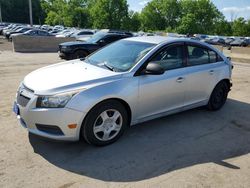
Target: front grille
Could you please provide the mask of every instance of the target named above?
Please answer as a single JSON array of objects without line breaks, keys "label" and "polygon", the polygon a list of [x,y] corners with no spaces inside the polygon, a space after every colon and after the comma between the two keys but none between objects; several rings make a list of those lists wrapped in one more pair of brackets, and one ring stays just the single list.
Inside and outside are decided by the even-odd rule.
[{"label": "front grille", "polygon": [[18,90],[17,95],[17,104],[21,105],[22,107],[26,107],[26,106],[30,100],[32,95],[34,92],[33,90],[27,87],[23,84],[22,84]]},{"label": "front grille", "polygon": [[59,52],[61,52],[61,50],[62,46],[60,44],[59,46],[59,50],[58,48]]},{"label": "front grille", "polygon": [[22,105],[20,106],[26,107],[26,106],[30,100],[31,99],[27,97],[22,95],[23,94],[19,93],[17,95],[17,104]]}]

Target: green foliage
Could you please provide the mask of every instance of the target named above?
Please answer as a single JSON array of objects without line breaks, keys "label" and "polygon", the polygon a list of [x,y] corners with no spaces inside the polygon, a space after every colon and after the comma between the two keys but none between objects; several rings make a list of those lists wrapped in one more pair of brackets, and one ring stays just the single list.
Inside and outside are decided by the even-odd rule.
[{"label": "green foliage", "polygon": [[93,24],[92,22],[94,28],[105,28],[116,29],[120,29],[128,17],[128,5],[126,0],[95,0],[90,8],[90,13],[92,20]]},{"label": "green foliage", "polygon": [[199,23],[195,22],[195,18],[196,19],[194,14],[192,13],[188,13],[182,17],[181,20],[180,24],[177,28],[177,32],[179,33],[186,34],[188,33],[191,34],[200,33],[196,31],[199,29],[197,28]]},{"label": "green foliage", "polygon": [[127,17],[122,24],[121,28],[129,31],[139,31],[141,22],[140,21],[140,14],[138,12],[130,11],[129,12],[129,13]]},{"label": "green foliage", "polygon": [[232,35],[232,27],[231,23],[228,22],[224,20],[222,20],[218,21],[215,25],[215,30],[214,34],[224,36],[228,36]]},{"label": "green foliage", "polygon": [[142,30],[163,30],[167,28],[171,28],[172,29],[176,27],[180,14],[180,4],[178,0],[152,0],[152,1],[148,3],[146,7],[142,10],[141,15]]},{"label": "green foliage", "polygon": [[89,26],[89,12],[87,8],[87,2],[84,0],[44,0],[42,1],[41,2],[42,6],[45,13],[47,15],[45,23],[47,24],[54,25],[58,24],[70,27],[77,26],[75,27],[80,27],[84,28]]},{"label": "green foliage", "polygon": [[249,24],[250,23],[249,20],[247,24],[247,21],[243,18],[241,17],[237,19],[233,22],[232,27],[233,31],[233,35],[238,36],[245,36],[250,35]]},{"label": "green foliage", "polygon": [[[180,26],[179,26],[181,30],[178,29],[176,30],[184,34],[187,33],[193,34],[196,33],[200,33],[207,34],[214,33],[215,25],[216,21],[219,20],[223,20],[224,18],[222,14],[215,6],[210,0],[182,0],[181,2],[180,0],[181,12],[181,19],[180,17],[181,22]],[[182,27],[182,23],[186,25]],[[187,24],[189,24],[192,26],[187,26]]]}]

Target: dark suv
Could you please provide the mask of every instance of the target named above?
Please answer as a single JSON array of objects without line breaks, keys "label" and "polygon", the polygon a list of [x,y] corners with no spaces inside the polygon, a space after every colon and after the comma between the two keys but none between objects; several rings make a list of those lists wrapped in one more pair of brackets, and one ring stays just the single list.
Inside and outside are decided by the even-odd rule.
[{"label": "dark suv", "polygon": [[88,55],[101,48],[102,47],[106,46],[106,45],[121,39],[134,36],[133,35],[133,34],[128,32],[114,31],[108,30],[110,31],[102,31],[98,32],[92,36],[92,37],[85,41],[76,41],[61,43],[59,46],[59,56],[63,59],[69,60],[74,59],[86,57]]}]

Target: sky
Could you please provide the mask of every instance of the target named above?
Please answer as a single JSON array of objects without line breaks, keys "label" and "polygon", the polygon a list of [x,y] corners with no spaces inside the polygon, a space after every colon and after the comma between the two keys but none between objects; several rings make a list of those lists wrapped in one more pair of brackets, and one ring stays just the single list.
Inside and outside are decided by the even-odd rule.
[{"label": "sky", "polygon": [[[250,19],[250,0],[212,0],[212,1],[217,7],[225,16],[228,21],[234,20],[234,19],[239,17],[243,17],[246,19]],[[129,5],[129,8],[135,11],[141,11],[142,9],[150,0],[127,0]]]}]

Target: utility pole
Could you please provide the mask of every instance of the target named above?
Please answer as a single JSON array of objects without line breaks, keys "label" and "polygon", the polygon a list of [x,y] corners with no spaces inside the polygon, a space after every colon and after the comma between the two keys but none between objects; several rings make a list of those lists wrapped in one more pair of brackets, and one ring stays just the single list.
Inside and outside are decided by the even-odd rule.
[{"label": "utility pole", "polygon": [[0,22],[2,22],[2,13],[1,4],[1,0],[0,2]]},{"label": "utility pole", "polygon": [[33,22],[32,11],[32,4],[31,0],[29,0],[29,9],[30,23],[31,28],[33,26]]}]

